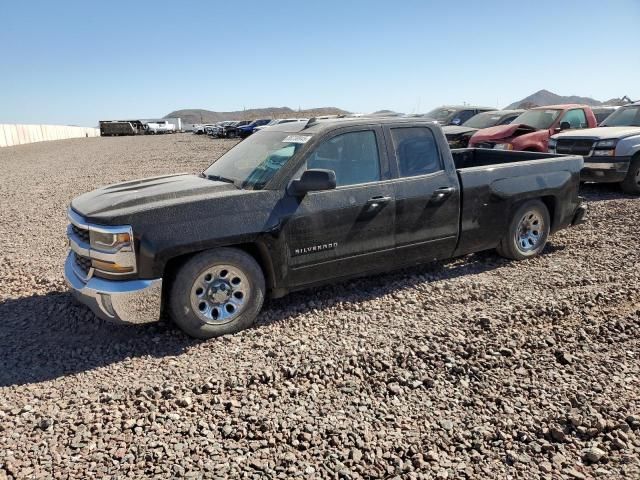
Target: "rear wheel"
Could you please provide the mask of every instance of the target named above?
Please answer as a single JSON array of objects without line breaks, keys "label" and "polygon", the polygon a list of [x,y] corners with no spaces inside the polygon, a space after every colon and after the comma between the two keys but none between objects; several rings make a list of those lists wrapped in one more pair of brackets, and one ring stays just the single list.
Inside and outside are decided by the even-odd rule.
[{"label": "rear wheel", "polygon": [[622,190],[626,193],[634,195],[640,195],[640,156],[636,155],[636,156],[631,162],[627,175],[621,184]]},{"label": "rear wheel", "polygon": [[184,332],[193,337],[205,339],[238,332],[251,326],[255,321],[264,301],[265,285],[263,273],[254,258],[242,251],[230,248],[222,248],[201,253],[190,259],[179,271],[171,289],[170,306],[173,320]]},{"label": "rear wheel", "polygon": [[520,206],[513,216],[509,224],[508,229],[497,248],[497,252],[504,257],[516,260],[521,260],[537,256],[544,248],[546,244],[550,230],[550,218],[548,210],[545,204],[539,200],[528,201]]}]

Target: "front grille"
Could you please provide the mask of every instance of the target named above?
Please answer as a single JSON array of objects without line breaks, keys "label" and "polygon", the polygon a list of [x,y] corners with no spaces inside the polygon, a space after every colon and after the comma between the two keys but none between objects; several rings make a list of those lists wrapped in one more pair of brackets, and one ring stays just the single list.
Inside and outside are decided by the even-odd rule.
[{"label": "front grille", "polygon": [[578,139],[562,138],[557,140],[556,149],[556,153],[561,154],[569,154],[586,156],[590,154],[594,144],[594,140],[590,139]]},{"label": "front grille", "polygon": [[74,259],[75,263],[81,270],[85,275],[87,275],[91,267],[91,259],[74,253]]},{"label": "front grille", "polygon": [[71,226],[73,233],[79,237],[82,241],[86,243],[90,243],[90,235],[88,230],[80,228],[75,225],[72,224]]}]

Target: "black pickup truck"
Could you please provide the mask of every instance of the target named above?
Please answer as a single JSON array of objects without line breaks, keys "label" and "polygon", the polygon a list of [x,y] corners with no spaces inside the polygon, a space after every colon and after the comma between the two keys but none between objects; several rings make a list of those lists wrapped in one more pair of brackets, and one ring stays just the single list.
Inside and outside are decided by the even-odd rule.
[{"label": "black pickup truck", "polygon": [[65,277],[76,297],[102,318],[131,323],[153,322],[165,310],[189,336],[208,338],[245,329],[253,324],[267,295],[278,297],[291,291],[376,272],[380,272],[494,248],[504,257],[519,260],[540,254],[550,233],[582,222],[587,210],[577,193],[583,157],[539,153],[470,149],[450,150],[439,125],[426,120],[406,118],[356,118],[281,124],[261,131],[231,149],[200,175],[180,174],[126,182],[99,189],[73,199],[68,212],[70,252],[65,265]]}]

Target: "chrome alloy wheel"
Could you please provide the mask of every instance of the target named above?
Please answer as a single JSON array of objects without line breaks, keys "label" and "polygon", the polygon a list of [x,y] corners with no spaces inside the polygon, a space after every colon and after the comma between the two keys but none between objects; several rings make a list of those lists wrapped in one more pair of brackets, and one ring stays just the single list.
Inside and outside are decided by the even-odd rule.
[{"label": "chrome alloy wheel", "polygon": [[523,253],[532,251],[538,247],[543,238],[544,230],[544,220],[540,214],[536,211],[529,211],[521,219],[516,230],[515,239],[517,247]]},{"label": "chrome alloy wheel", "polygon": [[220,324],[230,322],[239,316],[247,304],[251,291],[249,282],[245,274],[237,268],[230,265],[216,265],[204,270],[193,283],[190,296],[192,309],[200,319],[206,323]]}]

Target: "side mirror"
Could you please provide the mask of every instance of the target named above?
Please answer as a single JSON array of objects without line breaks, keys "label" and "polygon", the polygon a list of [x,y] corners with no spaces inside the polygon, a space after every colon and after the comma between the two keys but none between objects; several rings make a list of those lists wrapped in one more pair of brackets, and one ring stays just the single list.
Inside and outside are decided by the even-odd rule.
[{"label": "side mirror", "polygon": [[571,129],[571,124],[568,122],[564,121],[560,123],[559,130],[560,131]]},{"label": "side mirror", "polygon": [[307,192],[331,190],[336,188],[336,178],[334,170],[316,169],[310,169],[305,171],[304,171],[300,179],[291,181],[288,189],[289,193],[295,196],[304,196]]}]

